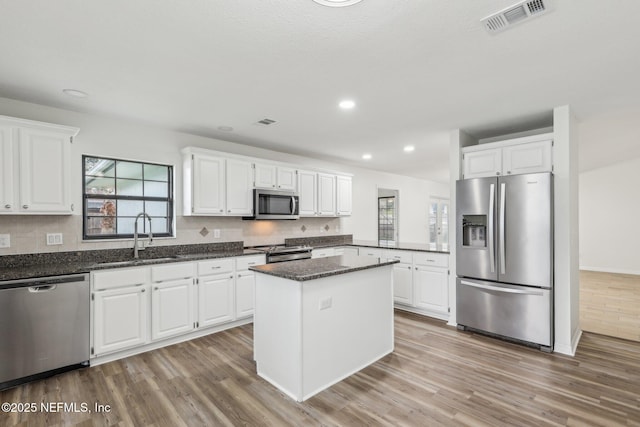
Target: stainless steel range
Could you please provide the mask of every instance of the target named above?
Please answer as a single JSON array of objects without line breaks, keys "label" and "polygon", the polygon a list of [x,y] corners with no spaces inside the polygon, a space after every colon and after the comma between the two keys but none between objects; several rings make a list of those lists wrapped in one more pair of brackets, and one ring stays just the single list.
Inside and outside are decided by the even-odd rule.
[{"label": "stainless steel range", "polygon": [[296,260],[305,259],[310,259],[311,255],[312,247],[308,246],[293,246],[275,245],[277,246],[259,247],[253,247],[252,249],[265,252],[266,256],[266,263],[272,263]]}]

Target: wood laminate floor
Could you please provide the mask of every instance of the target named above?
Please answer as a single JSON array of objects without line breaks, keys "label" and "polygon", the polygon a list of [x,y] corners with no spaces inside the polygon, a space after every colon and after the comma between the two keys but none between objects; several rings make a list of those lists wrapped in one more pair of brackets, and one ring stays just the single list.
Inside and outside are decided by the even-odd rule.
[{"label": "wood laminate floor", "polygon": [[111,405],[109,413],[0,413],[0,426],[53,426],[58,425],[99,426],[378,426],[396,425],[411,426],[459,425],[514,426],[576,425],[587,426],[640,426],[640,343],[588,333],[584,333],[575,358],[551,354],[447,327],[444,323],[416,315],[396,311],[395,352],[301,404],[294,402],[256,375],[252,354],[252,324],[103,365],[75,371],[1,392],[0,402],[20,403],[41,402],[86,403],[93,411],[95,403]]}]

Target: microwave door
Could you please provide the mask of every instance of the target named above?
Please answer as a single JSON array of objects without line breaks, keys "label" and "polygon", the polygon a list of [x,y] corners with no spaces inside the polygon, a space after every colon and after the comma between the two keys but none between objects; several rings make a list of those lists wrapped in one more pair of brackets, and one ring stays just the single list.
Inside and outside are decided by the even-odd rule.
[{"label": "microwave door", "polygon": [[456,259],[457,276],[497,281],[498,277],[497,261],[496,256],[497,243],[496,239],[497,235],[496,227],[497,215],[497,178],[490,177],[462,180],[456,182]]}]

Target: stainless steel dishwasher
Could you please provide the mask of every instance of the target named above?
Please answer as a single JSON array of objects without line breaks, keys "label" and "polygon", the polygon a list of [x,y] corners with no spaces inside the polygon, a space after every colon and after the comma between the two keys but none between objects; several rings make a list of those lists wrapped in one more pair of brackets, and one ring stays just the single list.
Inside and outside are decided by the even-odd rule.
[{"label": "stainless steel dishwasher", "polygon": [[88,366],[89,352],[89,323],[90,291],[88,274],[69,275],[0,282],[0,390],[25,382],[84,366]]}]

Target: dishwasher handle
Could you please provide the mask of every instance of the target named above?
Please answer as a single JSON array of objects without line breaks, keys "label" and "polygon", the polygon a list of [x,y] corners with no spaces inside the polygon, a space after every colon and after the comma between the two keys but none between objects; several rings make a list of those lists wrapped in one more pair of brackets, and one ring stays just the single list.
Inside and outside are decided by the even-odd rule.
[{"label": "dishwasher handle", "polygon": [[52,284],[54,285],[44,285],[34,286],[28,287],[29,292],[32,293],[40,293],[52,291],[56,289],[58,285]]},{"label": "dishwasher handle", "polygon": [[54,290],[56,285],[78,282],[89,282],[88,274],[82,273],[84,274],[75,274],[59,276],[38,277],[29,279],[23,279],[8,281],[0,281],[0,290],[16,288],[23,288],[25,287],[30,288],[30,292],[42,292],[50,290]]}]

